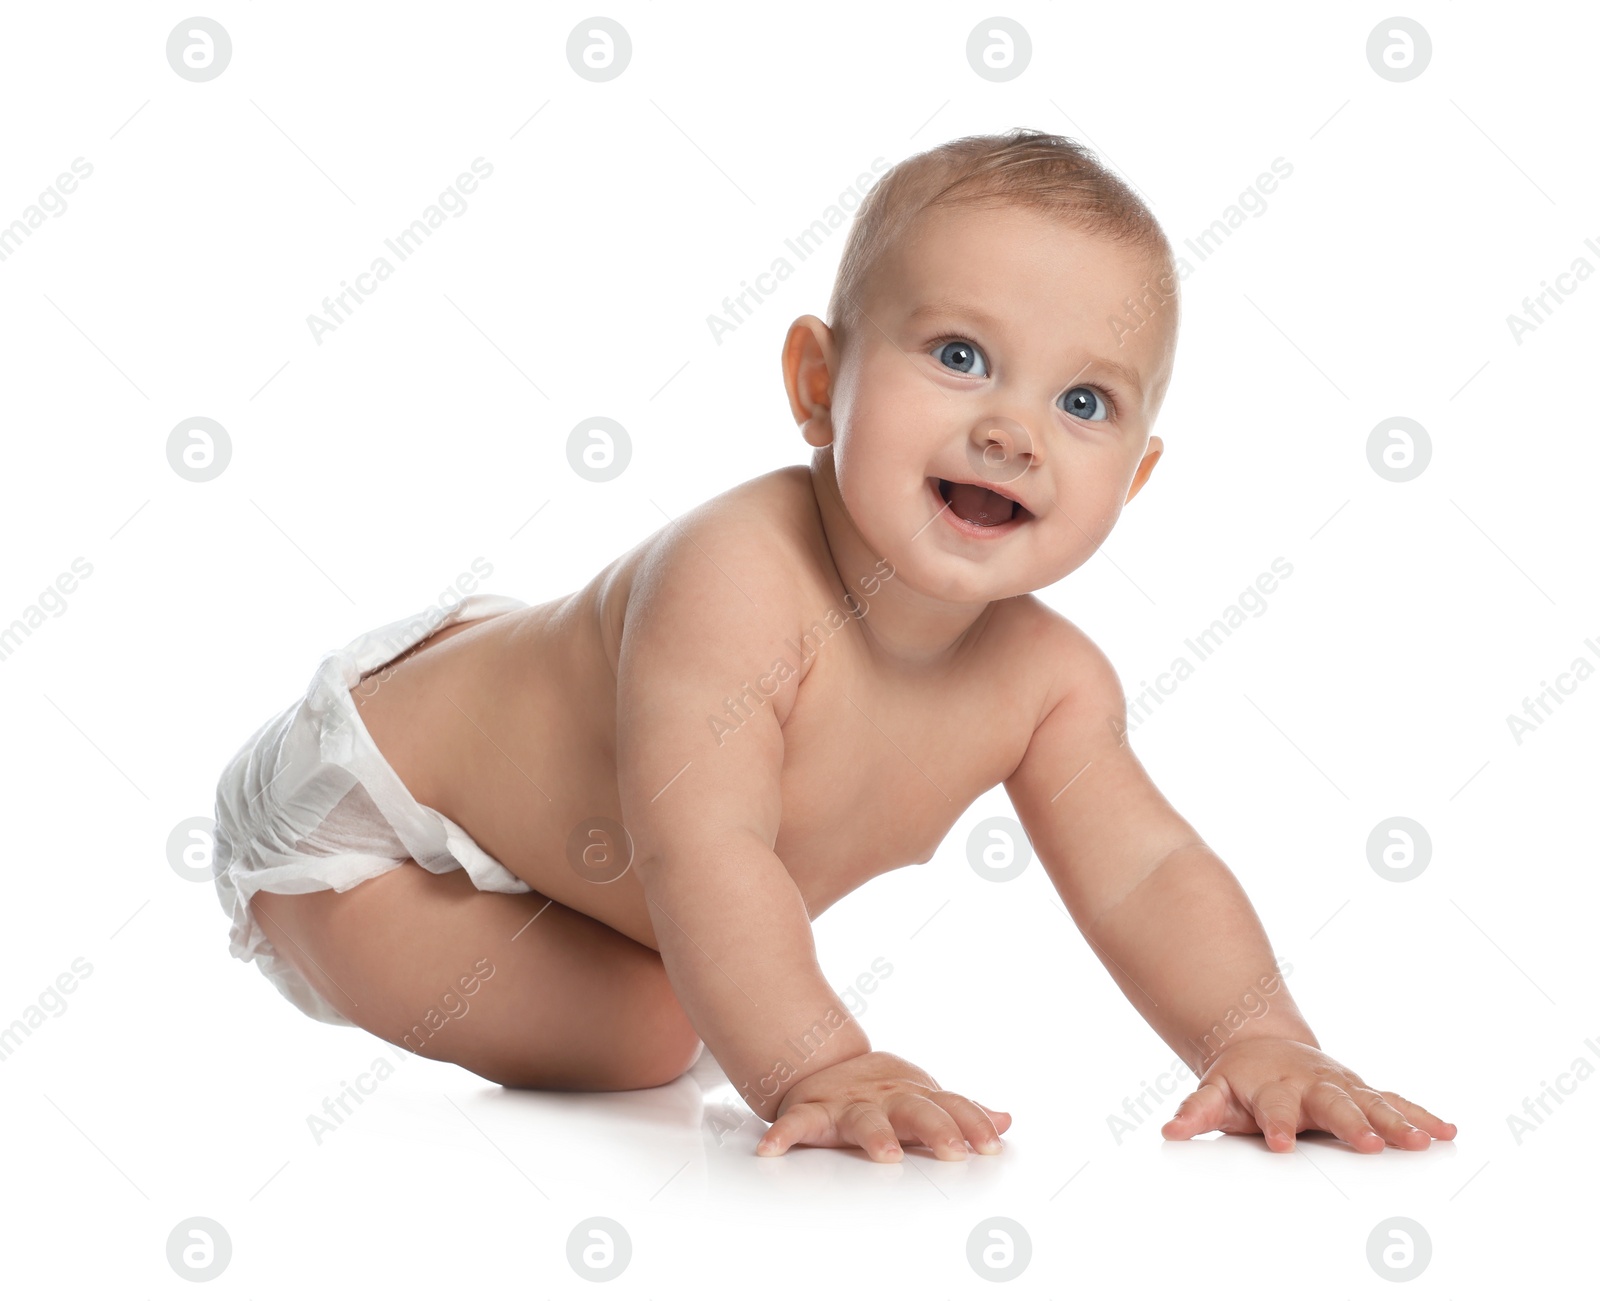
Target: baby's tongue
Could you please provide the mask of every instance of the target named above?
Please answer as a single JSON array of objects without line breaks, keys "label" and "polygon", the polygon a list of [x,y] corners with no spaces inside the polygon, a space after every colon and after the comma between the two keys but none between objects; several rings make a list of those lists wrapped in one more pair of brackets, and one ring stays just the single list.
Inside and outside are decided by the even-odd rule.
[{"label": "baby's tongue", "polygon": [[993,526],[1006,522],[1011,518],[1014,504],[1011,500],[983,487],[966,483],[952,482],[948,491],[952,510],[964,520],[984,526]]}]

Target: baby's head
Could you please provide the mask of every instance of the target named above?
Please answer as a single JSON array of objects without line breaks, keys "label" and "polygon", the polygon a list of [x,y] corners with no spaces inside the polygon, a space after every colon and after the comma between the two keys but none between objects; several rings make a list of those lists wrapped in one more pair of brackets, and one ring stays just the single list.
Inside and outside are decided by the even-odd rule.
[{"label": "baby's head", "polygon": [[[1092,556],[1159,459],[1162,441],[1150,433],[1171,376],[1178,324],[1178,281],[1171,247],[1154,218],[1133,191],[1072,140],[1018,129],[1005,135],[961,138],[901,162],[883,177],[858,210],[840,263],[826,323],[803,315],[790,329],[782,357],[791,406],[814,452],[811,470],[819,492],[836,492],[867,551],[893,561],[897,580],[943,601],[983,602],[1049,586]],[[983,480],[1021,505],[980,488],[949,485]]]}]

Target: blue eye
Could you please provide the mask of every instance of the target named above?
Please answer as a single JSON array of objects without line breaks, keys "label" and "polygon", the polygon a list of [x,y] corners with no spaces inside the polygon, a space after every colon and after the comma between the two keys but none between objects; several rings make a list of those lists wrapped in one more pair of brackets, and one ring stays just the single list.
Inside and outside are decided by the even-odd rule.
[{"label": "blue eye", "polygon": [[943,365],[960,373],[986,377],[987,371],[980,352],[967,340],[953,339],[937,345],[933,351]]},{"label": "blue eye", "polygon": [[1088,421],[1103,421],[1109,419],[1109,410],[1098,392],[1086,386],[1078,386],[1063,394],[1061,405],[1069,414]]}]

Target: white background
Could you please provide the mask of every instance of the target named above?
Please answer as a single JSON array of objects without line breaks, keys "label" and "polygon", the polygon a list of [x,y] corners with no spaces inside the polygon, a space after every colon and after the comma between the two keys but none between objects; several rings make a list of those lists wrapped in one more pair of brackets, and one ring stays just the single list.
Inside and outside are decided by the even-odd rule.
[{"label": "white background", "polygon": [[[632,63],[611,83],[580,80],[565,53],[585,7],[226,4],[203,10],[232,34],[232,63],[210,83],[183,81],[165,61],[177,6],[8,6],[0,52],[0,225],[18,218],[80,156],[94,173],[0,265],[0,401],[8,498],[0,520],[0,626],[26,614],[77,556],[93,573],[0,664],[10,884],[0,915],[0,1026],[82,957],[93,972],[0,1066],[7,1123],[6,1291],[195,1296],[166,1262],[168,1233],[197,1214],[226,1228],[233,1260],[204,1296],[591,1295],[566,1260],[567,1233],[592,1214],[623,1224],[634,1254],[610,1295],[993,1294],[967,1262],[968,1233],[992,1215],[1020,1223],[1033,1248],[1014,1295],[1389,1295],[1365,1244],[1391,1215],[1423,1225],[1433,1259],[1406,1295],[1451,1298],[1586,1287],[1599,1080],[1587,1080],[1519,1144],[1506,1119],[1581,1058],[1600,1066],[1594,951],[1595,677],[1519,745],[1505,719],[1600,639],[1594,572],[1596,278],[1518,344],[1505,318],[1600,239],[1594,156],[1596,14],[1575,6],[1426,4],[1404,11],[1432,34],[1432,63],[1409,83],[1380,79],[1364,53],[1382,5],[1009,6],[1034,43],[1023,75],[994,84],[966,64],[972,5],[811,3],[796,7],[624,4],[603,10],[631,33]],[[1131,696],[1281,555],[1294,575],[1133,737],[1155,780],[1241,877],[1328,1052],[1461,1126],[1456,1142],[1364,1157],[1325,1137],[1273,1156],[1253,1137],[1161,1141],[1166,1109],[1117,1144],[1106,1119],[1173,1061],[1087,949],[1036,864],[1010,885],[986,883],[967,865],[967,831],[1010,806],[998,788],[969,809],[932,863],[877,879],[816,922],[823,967],[841,989],[880,957],[893,968],[860,1018],[874,1041],[1016,1119],[1004,1155],[953,1165],[916,1152],[894,1167],[826,1149],[755,1159],[756,1123],[709,1057],[665,1089],[606,1097],[505,1092],[458,1068],[413,1058],[319,1145],[305,1119],[387,1048],[298,1015],[255,970],[229,959],[215,892],[172,871],[165,844],[182,820],[208,815],[219,768],[257,724],[298,695],[322,652],[435,602],[478,556],[494,570],[481,589],[539,602],[569,592],[672,515],[808,452],[785,408],[777,353],[792,318],[824,310],[843,232],[719,345],[705,319],[880,156],[890,163],[955,136],[1023,124],[1087,140],[1144,192],[1179,251],[1280,156],[1294,173],[1184,284],[1185,316],[1157,471],[1097,557],[1044,595],[1108,650]],[[320,345],[305,320],[479,156],[495,170],[445,226]],[[635,459],[613,483],[584,483],[565,462],[568,431],[597,414],[628,428]],[[1433,860],[1408,884],[1382,880],[1365,858],[1371,828],[1397,814],[1429,829]],[[1388,483],[1367,464],[1368,433],[1396,414],[1427,428],[1434,455],[1420,478]],[[227,428],[233,459],[213,482],[188,483],[167,464],[168,433],[197,414]]]}]

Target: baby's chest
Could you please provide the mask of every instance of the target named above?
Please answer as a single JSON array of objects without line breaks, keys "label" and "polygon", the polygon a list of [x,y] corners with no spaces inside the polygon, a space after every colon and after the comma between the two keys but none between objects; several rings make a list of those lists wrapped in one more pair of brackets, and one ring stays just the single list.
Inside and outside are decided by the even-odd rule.
[{"label": "baby's chest", "polygon": [[976,798],[1006,778],[1019,763],[1032,733],[1025,714],[984,686],[947,685],[943,691],[875,691],[859,682],[801,696],[786,721],[780,833],[776,849],[809,901],[822,908],[876,874],[930,859],[957,820]]}]

